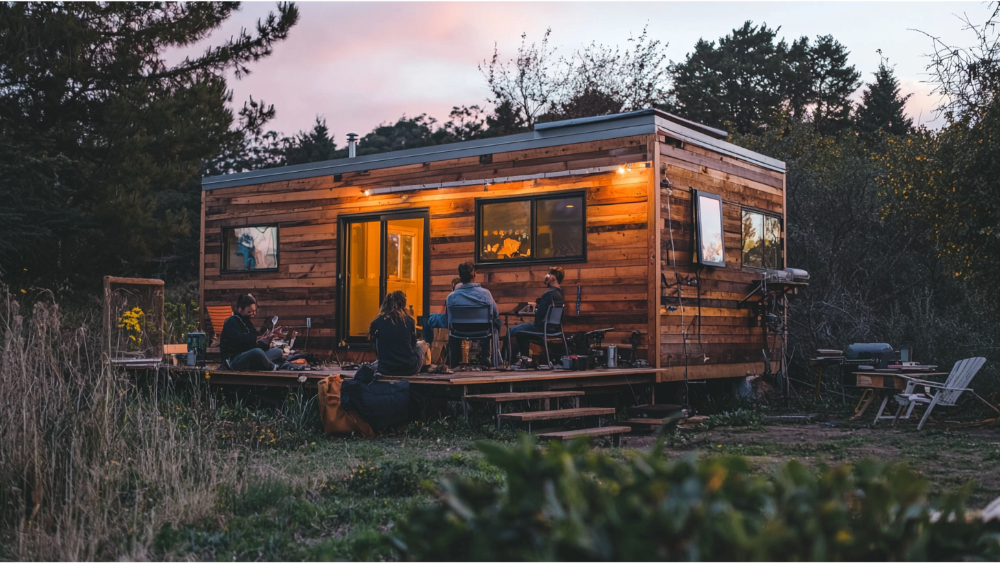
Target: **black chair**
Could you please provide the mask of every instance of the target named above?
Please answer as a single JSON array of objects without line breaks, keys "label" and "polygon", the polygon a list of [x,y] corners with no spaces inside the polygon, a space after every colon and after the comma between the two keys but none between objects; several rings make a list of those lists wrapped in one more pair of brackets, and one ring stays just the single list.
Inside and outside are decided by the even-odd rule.
[{"label": "black chair", "polygon": [[[481,340],[488,339],[491,344],[491,364],[493,368],[498,365],[499,347],[495,324],[491,309],[487,304],[482,306],[454,306],[448,307],[449,327],[449,341],[453,338],[459,340]],[[460,329],[455,325],[461,325]],[[449,355],[451,349],[449,345]]]},{"label": "black chair", "polygon": [[[529,340],[537,342],[541,341],[545,350],[546,360],[549,365],[552,365],[548,344],[548,339],[556,337],[561,338],[565,349],[568,353],[569,348],[567,342],[562,326],[562,318],[565,305],[552,305],[547,312],[545,322],[541,331],[530,329],[522,331],[517,334],[529,337]],[[549,333],[548,329],[550,325],[558,325],[558,332]]]}]

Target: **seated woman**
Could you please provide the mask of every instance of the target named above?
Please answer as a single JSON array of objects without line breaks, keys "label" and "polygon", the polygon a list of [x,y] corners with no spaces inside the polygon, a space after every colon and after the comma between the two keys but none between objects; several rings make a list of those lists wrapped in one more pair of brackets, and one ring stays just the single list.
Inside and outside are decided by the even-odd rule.
[{"label": "seated woman", "polygon": [[376,347],[378,359],[376,371],[384,375],[393,376],[412,376],[420,372],[424,367],[430,365],[430,348],[425,342],[416,340],[415,322],[408,312],[405,295],[401,290],[387,294],[378,316],[370,323],[369,338]]}]

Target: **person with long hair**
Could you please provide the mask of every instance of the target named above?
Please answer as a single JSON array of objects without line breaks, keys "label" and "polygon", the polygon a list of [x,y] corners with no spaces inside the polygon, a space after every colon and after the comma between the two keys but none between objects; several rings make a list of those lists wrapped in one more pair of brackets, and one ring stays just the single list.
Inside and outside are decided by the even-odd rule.
[{"label": "person with long hair", "polygon": [[379,315],[370,323],[369,338],[376,347],[377,357],[377,371],[382,374],[392,376],[414,376],[430,363],[430,348],[425,342],[416,340],[415,322],[408,312],[405,294],[401,291],[395,291],[387,295],[380,309]]}]

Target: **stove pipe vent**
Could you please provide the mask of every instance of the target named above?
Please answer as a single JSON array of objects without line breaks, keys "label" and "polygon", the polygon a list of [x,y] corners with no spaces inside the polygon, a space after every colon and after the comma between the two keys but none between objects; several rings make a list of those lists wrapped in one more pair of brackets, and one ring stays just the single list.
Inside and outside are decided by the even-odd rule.
[{"label": "stove pipe vent", "polygon": [[357,141],[357,137],[359,136],[355,133],[347,133],[348,140],[349,158],[356,158]]}]

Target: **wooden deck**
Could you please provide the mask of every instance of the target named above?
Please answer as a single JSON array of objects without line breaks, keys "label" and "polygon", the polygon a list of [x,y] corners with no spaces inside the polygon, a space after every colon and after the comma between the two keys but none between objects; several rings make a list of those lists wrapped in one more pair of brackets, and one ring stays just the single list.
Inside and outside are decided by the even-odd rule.
[{"label": "wooden deck", "polygon": [[[651,368],[631,369],[620,368],[581,371],[551,370],[457,372],[450,374],[421,374],[410,377],[381,377],[385,381],[409,381],[413,384],[440,387],[460,387],[505,384],[510,387],[514,385],[538,387],[543,390],[617,386],[656,383],[659,370]],[[267,372],[221,370],[213,366],[206,368],[195,368],[183,366],[162,366],[158,369],[181,375],[195,376],[206,379],[213,385],[244,385],[297,387],[301,385],[315,387],[319,381],[331,375],[340,374],[347,380],[355,375],[353,370],[342,370],[334,366],[326,369],[299,372],[282,370]]]}]

